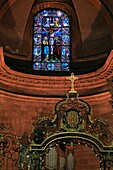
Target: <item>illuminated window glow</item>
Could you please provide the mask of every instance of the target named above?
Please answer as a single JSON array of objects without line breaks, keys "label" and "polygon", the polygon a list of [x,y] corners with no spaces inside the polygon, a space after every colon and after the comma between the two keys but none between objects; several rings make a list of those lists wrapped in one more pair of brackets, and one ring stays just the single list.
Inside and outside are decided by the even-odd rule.
[{"label": "illuminated window glow", "polygon": [[46,9],[41,11],[34,16],[34,26],[33,45],[33,68],[34,70],[49,71],[69,71],[70,69],[70,27],[69,18],[66,13],[60,10],[50,9]]}]

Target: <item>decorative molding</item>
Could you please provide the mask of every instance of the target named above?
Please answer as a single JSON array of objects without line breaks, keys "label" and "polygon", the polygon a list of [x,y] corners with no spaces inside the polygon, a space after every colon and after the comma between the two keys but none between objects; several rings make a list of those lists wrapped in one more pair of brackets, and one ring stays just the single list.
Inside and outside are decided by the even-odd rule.
[{"label": "decorative molding", "polygon": [[108,80],[108,82],[111,88],[110,87],[110,92],[112,96],[110,101],[109,102],[113,109],[113,76],[112,78]]},{"label": "decorative molding", "polygon": [[11,126],[7,127],[4,127],[6,126],[2,123],[0,123],[0,151],[1,155],[0,160],[1,160],[0,164],[0,168],[1,170],[4,166],[5,169],[4,165],[4,163],[8,170],[9,168],[8,169],[9,165],[9,161],[11,163],[12,161],[12,165],[10,166],[11,169],[11,166],[12,166],[12,169],[18,168],[18,164],[19,156],[20,148],[19,144],[20,145],[18,140],[17,139],[16,135],[13,134],[12,130],[13,130]]},{"label": "decorative molding", "polygon": [[[52,95],[65,95],[68,90],[70,86],[70,84],[66,78],[65,76],[58,77],[56,76],[46,76],[34,75],[22,73],[12,70],[5,64],[4,59],[3,50],[4,49],[0,48],[0,82],[1,80],[0,88],[3,90],[19,93],[27,94]],[[113,50],[112,50],[106,62],[102,68],[94,72],[88,74],[78,75],[78,79],[76,82],[76,86],[75,88],[79,93],[80,94],[87,92],[91,90],[92,91],[96,89],[100,91],[101,93],[100,88],[104,88],[104,91],[109,91],[109,85],[107,81],[109,78],[110,80],[113,75]]]},{"label": "decorative molding", "polygon": [[36,5],[34,7],[32,10],[33,14],[37,13],[36,12],[45,8],[56,8],[64,10],[68,13],[69,16],[71,11],[71,15],[74,11],[70,5],[65,2],[59,1],[61,2],[50,1],[52,2],[43,2]]},{"label": "decorative molding", "polygon": [[44,161],[46,156],[53,147],[58,147],[63,146],[63,148],[71,148],[73,152],[74,150],[78,144],[80,145],[84,145],[92,149],[92,151],[97,155],[95,156],[100,157],[100,166],[101,170],[103,170],[102,168],[107,169],[105,170],[110,170],[109,167],[112,168],[113,166],[113,160],[112,162],[113,154],[113,135],[111,131],[109,129],[108,125],[106,121],[102,119],[97,119],[93,122],[90,118],[91,110],[90,105],[86,102],[78,98],[78,94],[75,92],[69,92],[66,99],[60,101],[56,104],[55,109],[55,116],[53,120],[51,120],[47,117],[42,117],[37,119],[33,124],[33,129],[30,135],[29,136],[29,141],[26,145],[26,139],[28,139],[28,135],[25,140],[24,138],[21,139],[22,143],[21,148],[22,146],[22,151],[24,150],[24,155],[21,151],[20,154],[22,155],[20,163],[20,166],[25,164],[26,162],[28,167],[32,167],[37,166],[30,163],[34,160],[36,160],[35,163],[40,165],[41,169],[44,169],[45,166]]},{"label": "decorative molding", "polygon": [[49,137],[50,139],[52,135],[53,138],[53,135],[61,133],[62,134],[64,134],[64,132],[69,133],[73,132],[78,134],[78,133],[86,135],[91,136],[100,142],[103,145],[100,147],[113,145],[113,134],[110,130],[108,124],[106,120],[99,118],[101,119],[95,119],[93,122],[90,117],[91,115],[91,108],[89,104],[85,101],[81,99],[79,99],[78,94],[75,92],[77,91],[73,92],[70,91],[67,95],[67,98],[63,100],[60,100],[55,106],[54,111],[55,115],[53,120],[50,120],[49,117],[42,117],[35,120],[33,124],[34,127],[29,139],[30,142],[34,144],[37,144],[44,145],[44,140],[46,144]]}]

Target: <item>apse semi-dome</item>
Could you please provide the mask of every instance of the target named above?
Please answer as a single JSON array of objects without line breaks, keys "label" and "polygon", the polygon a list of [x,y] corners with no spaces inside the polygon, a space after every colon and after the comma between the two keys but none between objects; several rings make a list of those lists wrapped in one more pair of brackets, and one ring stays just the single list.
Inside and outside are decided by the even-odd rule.
[{"label": "apse semi-dome", "polygon": [[[104,3],[99,1],[81,0],[76,0],[71,1],[63,0],[56,0],[55,2],[51,0],[45,0],[40,1],[40,0],[24,0],[24,4],[22,0],[15,1],[10,2],[12,3],[5,2],[1,4],[0,31],[0,45],[3,46],[5,57],[5,61],[8,66],[13,69],[19,71],[34,74],[48,74],[46,73],[37,72],[33,70],[33,18],[36,13],[41,10],[46,9],[57,9],[62,10],[67,13],[70,19],[70,68],[69,72],[76,72],[76,74],[80,74],[87,73],[94,71],[102,67],[104,64],[113,46],[113,20],[112,22],[113,14],[113,4],[111,0]],[[62,74],[68,74],[67,72]]]}]

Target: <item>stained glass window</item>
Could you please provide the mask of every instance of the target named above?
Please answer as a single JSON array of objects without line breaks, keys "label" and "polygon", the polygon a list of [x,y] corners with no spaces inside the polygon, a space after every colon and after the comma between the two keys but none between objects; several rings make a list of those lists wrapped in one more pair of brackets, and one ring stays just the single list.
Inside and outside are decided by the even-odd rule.
[{"label": "stained glass window", "polygon": [[70,27],[69,18],[65,12],[60,10],[50,9],[46,9],[41,11],[34,16],[34,26],[33,45],[33,68],[34,70],[51,71],[69,71],[70,69]]}]

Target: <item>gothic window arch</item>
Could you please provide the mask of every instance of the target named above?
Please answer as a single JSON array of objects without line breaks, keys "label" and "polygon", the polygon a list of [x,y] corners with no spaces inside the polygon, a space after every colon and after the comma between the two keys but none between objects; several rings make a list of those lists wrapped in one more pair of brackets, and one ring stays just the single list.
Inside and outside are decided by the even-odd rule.
[{"label": "gothic window arch", "polygon": [[49,8],[48,9],[44,9],[40,11],[34,15],[34,22],[33,29],[34,27],[33,36],[33,68],[34,70],[47,71],[70,71],[70,21],[69,17],[66,12],[62,11],[63,10]]}]

